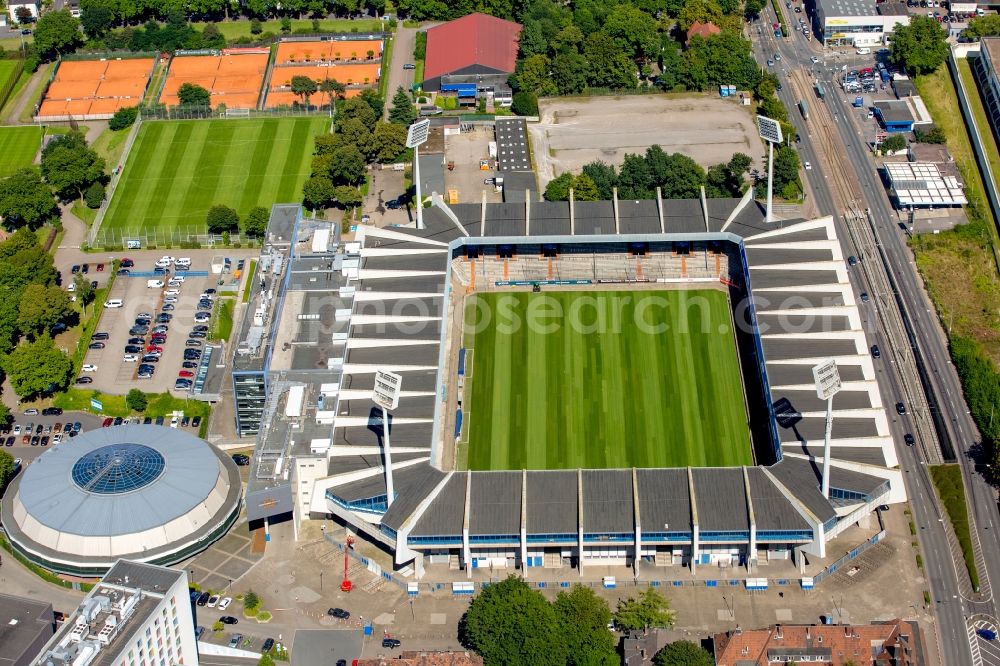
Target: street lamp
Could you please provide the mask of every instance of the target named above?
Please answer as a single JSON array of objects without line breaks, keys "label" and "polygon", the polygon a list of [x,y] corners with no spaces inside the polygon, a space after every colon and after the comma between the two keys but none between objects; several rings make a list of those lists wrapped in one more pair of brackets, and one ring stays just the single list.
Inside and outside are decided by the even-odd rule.
[{"label": "street lamp", "polygon": [[416,188],[417,210],[417,229],[424,229],[422,210],[423,206],[421,191],[421,185],[419,173],[419,146],[426,142],[428,136],[430,120],[426,119],[412,123],[408,129],[406,147],[414,149],[413,168],[413,174]]}]

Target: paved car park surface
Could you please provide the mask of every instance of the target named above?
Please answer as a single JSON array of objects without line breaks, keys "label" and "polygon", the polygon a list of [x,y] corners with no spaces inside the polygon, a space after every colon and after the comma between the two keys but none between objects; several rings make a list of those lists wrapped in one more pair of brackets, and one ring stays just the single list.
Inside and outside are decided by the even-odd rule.
[{"label": "paved car park surface", "polygon": [[[161,392],[173,390],[184,360],[184,350],[190,348],[204,350],[205,338],[201,338],[201,346],[186,347],[187,336],[198,323],[195,319],[200,294],[216,287],[218,276],[210,274],[209,266],[192,263],[189,271],[203,275],[190,275],[185,272],[177,272],[172,265],[170,274],[150,275],[154,267],[148,259],[130,268],[132,275],[119,277],[107,297],[108,302],[119,298],[123,305],[117,308],[105,307],[96,331],[109,333],[104,349],[89,349],[83,364],[97,366],[95,371],[80,374],[92,377],[92,383],[80,387],[121,394],[132,388],[139,388],[147,392]],[[140,379],[138,372],[147,348],[152,345],[151,336],[159,325],[167,326],[166,342],[154,345],[163,348],[159,360],[149,364],[155,367],[153,377]],[[133,338],[142,338],[141,351],[133,353],[139,360],[125,361],[125,348]],[[139,315],[150,315],[149,331],[143,335],[130,333]],[[183,278],[183,283],[173,286],[169,282],[171,277]],[[156,320],[160,314],[169,315],[170,321],[161,323]],[[172,306],[166,313],[163,306]]]},{"label": "paved car park surface", "polygon": [[[60,415],[46,416],[40,414],[27,415],[22,411],[12,413],[13,419],[9,426],[9,430],[0,435],[2,441],[3,449],[15,458],[21,458],[26,464],[51,447],[54,427],[56,423],[62,424],[79,422],[82,426],[78,434],[101,427],[103,417],[83,412],[65,412]],[[24,443],[23,439],[26,433],[26,427],[31,423],[33,432],[37,430],[38,426],[42,426],[42,432],[39,436],[39,443],[33,447],[30,443]],[[41,437],[45,435],[45,428],[51,429],[48,435],[49,441],[46,446],[41,446]],[[63,435],[64,441],[71,442],[73,438]]]}]

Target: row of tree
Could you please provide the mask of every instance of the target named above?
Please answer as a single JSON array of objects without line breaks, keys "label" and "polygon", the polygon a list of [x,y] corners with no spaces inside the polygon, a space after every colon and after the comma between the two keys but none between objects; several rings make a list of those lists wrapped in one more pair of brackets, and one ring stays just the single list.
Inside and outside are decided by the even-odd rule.
[{"label": "row of tree", "polygon": [[151,19],[164,19],[173,12],[194,18],[209,20],[227,19],[242,15],[253,17],[266,18],[279,15],[292,16],[310,15],[320,17],[329,15],[354,16],[360,13],[378,14],[385,10],[385,0],[281,0],[244,0],[237,2],[226,0],[168,0],[164,2],[155,2],[151,0],[81,0],[81,13],[98,13],[109,16],[113,25],[135,25]]},{"label": "row of tree", "polygon": [[[0,245],[0,365],[18,396],[28,398],[65,389],[72,377],[73,367],[72,359],[54,345],[51,333],[73,321],[77,314],[68,294],[56,284],[57,274],[51,255],[44,250],[35,233],[23,226]],[[84,279],[82,293],[92,300],[93,292]]]},{"label": "row of tree", "polygon": [[[616,650],[616,638],[610,627],[625,631],[674,626],[675,614],[666,598],[654,588],[649,588],[641,595],[620,600],[614,615],[605,600],[595,594],[591,588],[577,585],[568,591],[561,591],[551,603],[538,591],[531,588],[520,578],[512,576],[483,590],[472,602],[459,627],[463,642],[482,656],[486,666],[517,664],[521,666],[611,666],[621,662]],[[714,663],[710,654],[691,642],[679,641],[661,650],[653,659],[656,666],[710,666]]]}]

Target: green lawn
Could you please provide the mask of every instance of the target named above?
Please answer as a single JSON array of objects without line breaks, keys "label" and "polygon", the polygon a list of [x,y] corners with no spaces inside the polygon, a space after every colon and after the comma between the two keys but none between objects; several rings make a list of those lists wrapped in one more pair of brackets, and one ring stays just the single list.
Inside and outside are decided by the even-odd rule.
[{"label": "green lawn", "polygon": [[[732,329],[727,294],[713,290],[631,292],[484,293],[475,296],[466,309],[465,347],[471,351],[467,366],[463,441],[460,456],[471,470],[714,466],[753,465],[737,349]],[[489,325],[476,324],[483,313],[489,313]],[[607,326],[592,325],[602,320]]]},{"label": "green lawn", "polygon": [[964,562],[974,588],[978,591],[979,587],[979,579],[974,556],[970,532],[970,527],[961,468],[957,465],[938,465],[929,467],[932,479],[940,499],[945,508],[953,527],[963,555]]},{"label": "green lawn", "polygon": [[957,59],[958,67],[970,104],[986,152],[987,158],[994,175],[1000,174],[1000,155],[995,138],[984,107],[982,97],[968,58]]},{"label": "green lawn", "polygon": [[[320,32],[343,33],[355,32],[364,34],[368,33],[381,32],[382,26],[382,21],[375,19],[352,20],[348,19],[320,19]],[[239,21],[227,21],[216,23],[221,33],[228,41],[242,37],[251,37],[249,20],[241,20]],[[292,31],[313,31],[313,23],[311,19],[293,19],[292,24]],[[281,20],[272,20],[262,22],[263,32],[270,32],[276,34],[281,34]],[[195,27],[202,30],[203,26],[196,22]]]},{"label": "green lawn", "polygon": [[204,234],[206,214],[212,205],[227,204],[244,216],[254,205],[270,208],[273,203],[301,201],[301,187],[309,174],[314,137],[328,127],[327,118],[279,118],[281,119],[164,121],[146,122],[140,129],[101,229],[101,234],[126,232],[141,235],[152,231],[169,232],[175,229]]},{"label": "green lawn", "polygon": [[42,137],[42,129],[36,126],[25,126],[21,127],[0,127],[0,177],[7,177],[22,167],[30,166],[39,148]]},{"label": "green lawn", "polygon": [[0,107],[2,107],[6,101],[5,94],[15,83],[15,77],[18,76],[22,68],[22,61],[14,60],[0,60]]}]

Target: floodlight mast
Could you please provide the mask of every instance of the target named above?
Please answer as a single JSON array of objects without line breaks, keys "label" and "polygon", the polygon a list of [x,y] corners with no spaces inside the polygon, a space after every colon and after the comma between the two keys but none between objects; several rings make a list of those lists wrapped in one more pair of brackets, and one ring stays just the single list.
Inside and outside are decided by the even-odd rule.
[{"label": "floodlight mast", "polygon": [[773,220],[773,151],[775,143],[780,144],[783,142],[783,134],[779,122],[773,119],[758,115],[757,121],[759,136],[768,143],[768,172],[767,189],[766,212],[766,223],[770,224]]},{"label": "floodlight mast", "polygon": [[414,149],[413,168],[414,179],[416,188],[417,224],[417,229],[424,229],[423,216],[422,211],[423,207],[419,169],[419,146],[426,142],[428,135],[430,120],[426,119],[412,123],[408,129],[406,147]]},{"label": "floodlight mast", "polygon": [[380,369],[375,372],[375,382],[372,399],[381,409],[382,421],[383,447],[386,481],[387,509],[390,507],[395,497],[390,443],[390,426],[388,410],[397,408],[398,404],[401,382],[401,375],[389,371]]},{"label": "floodlight mast", "polygon": [[833,396],[841,390],[842,386],[840,375],[835,360],[828,359],[812,368],[818,397],[827,401],[822,478],[822,493],[824,498],[829,498],[830,452],[831,446],[832,422],[832,404]]}]

